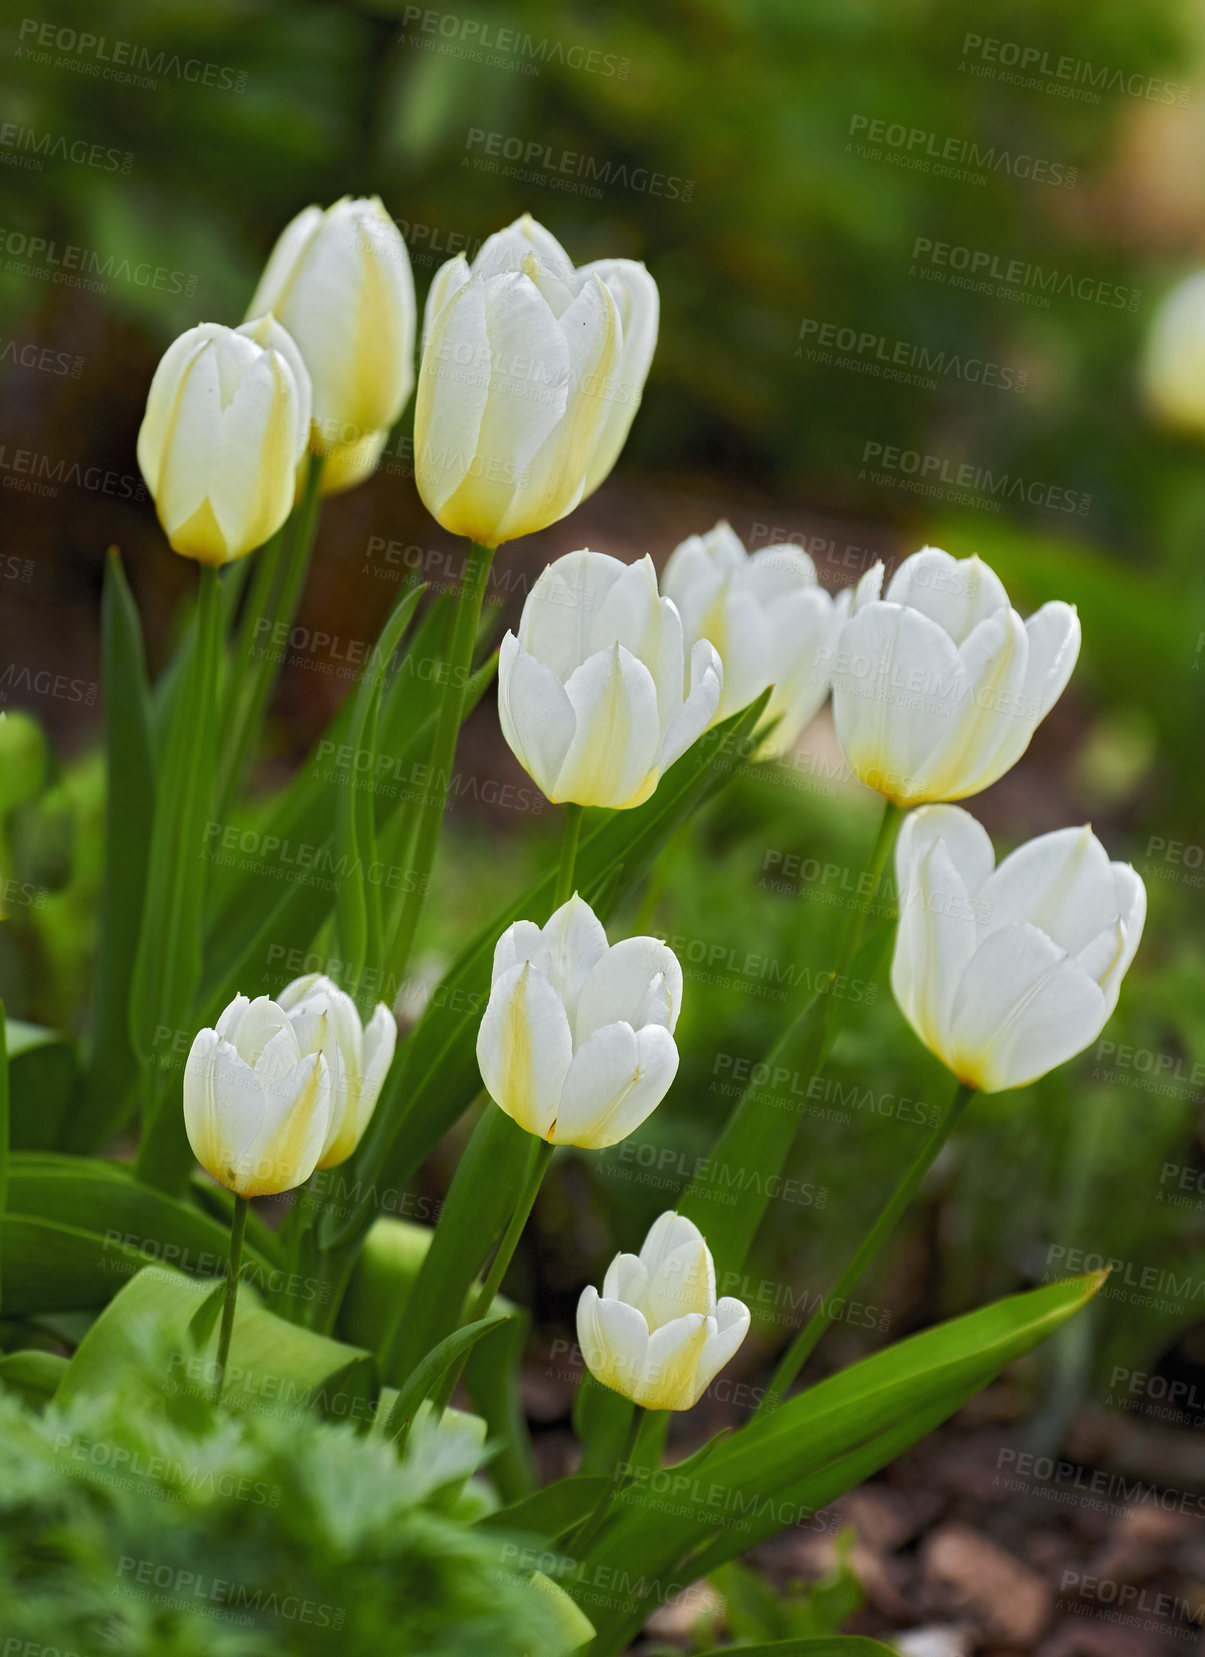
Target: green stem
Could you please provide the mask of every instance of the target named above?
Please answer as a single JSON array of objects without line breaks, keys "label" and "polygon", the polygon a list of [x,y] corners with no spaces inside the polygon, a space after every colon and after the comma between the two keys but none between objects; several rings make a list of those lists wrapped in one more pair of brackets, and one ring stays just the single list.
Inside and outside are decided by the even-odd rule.
[{"label": "green stem", "polygon": [[974,1095],[975,1089],[961,1081],[949,1106],[932,1128],[918,1154],[833,1287],[791,1345],[776,1370],[770,1386],[758,1407],[758,1414],[774,1411],[833,1320],[835,1303],[849,1294],[895,1227]]},{"label": "green stem", "polygon": [[[498,1247],[487,1275],[463,1324],[477,1322],[487,1314],[500,1288],[533,1207],[554,1150],[553,1144],[543,1141],[538,1141],[526,1181]],[[445,1408],[455,1389],[464,1365],[463,1358],[447,1374],[435,1397],[435,1407],[440,1410]]]},{"label": "green stem", "polygon": [[470,542],[470,551],[457,600],[447,658],[448,670],[438,711],[431,751],[431,786],[418,815],[411,874],[415,877],[406,894],[394,937],[388,947],[387,983],[401,985],[420,920],[444,817],[459,731],[462,720],[486,584],[495,549]]},{"label": "green stem", "polygon": [[612,1507],[630,1480],[632,1459],[646,1418],[646,1410],[636,1404],[625,1444],[613,1468],[611,1481],[592,1513],[587,1516],[578,1533],[569,1540],[577,1558],[583,1558],[589,1545],[601,1529]]},{"label": "green stem", "polygon": [[[231,667],[231,687],[226,709],[227,733],[216,799],[225,808],[239,785],[256,748],[282,653],[273,643],[280,624],[288,631],[295,618],[308,573],[318,523],[323,458],[313,454],[309,459],[302,499],[286,524],[257,555],[253,579],[241,617]],[[256,632],[265,634],[265,645],[256,653]]]},{"label": "green stem", "polygon": [[230,1249],[216,1363],[216,1372],[214,1403],[221,1403],[227,1361],[233,1328],[242,1252],[249,1202],[248,1198],[236,1195],[232,1220]]},{"label": "green stem", "polygon": [[574,873],[578,846],[580,837],[583,808],[575,803],[566,804],[559,870],[552,906],[553,913],[569,900],[574,891]]},{"label": "green stem", "polygon": [[870,912],[875,904],[884,869],[895,840],[903,815],[903,809],[890,801],[885,801],[873,845],[867,862],[864,877],[868,882],[867,895],[854,911],[842,942],[834,972],[835,979],[846,974],[856,955]]}]

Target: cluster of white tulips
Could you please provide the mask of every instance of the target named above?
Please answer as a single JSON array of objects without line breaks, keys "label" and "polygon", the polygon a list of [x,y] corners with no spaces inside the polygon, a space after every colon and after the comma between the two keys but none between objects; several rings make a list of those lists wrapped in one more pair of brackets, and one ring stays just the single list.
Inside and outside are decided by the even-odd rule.
[{"label": "cluster of white tulips", "polygon": [[[1048,833],[1018,848],[997,867],[987,832],[955,802],[981,792],[1015,765],[1068,682],[1081,644],[1075,608],[1050,602],[1024,622],[987,565],[927,547],[902,563],[884,590],[881,564],[848,593],[826,593],[807,554],[788,544],[749,553],[725,522],[674,549],[659,586],[655,564],[575,550],[544,569],[498,659],[498,721],[514,756],[552,803],[626,812],[650,798],[664,774],[709,727],[769,692],[758,757],[783,754],[831,696],[836,733],[852,772],[903,818],[896,854],[900,919],[890,981],[903,1016],[964,1088],[992,1092],[1028,1083],[1087,1047],[1109,1017],[1143,929],[1145,889],[1130,866],[1112,862],[1088,828]],[[377,199],[306,209],[279,238],[242,326],[199,325],[169,347],[151,387],[138,455],[172,547],[214,566],[245,555],[274,535],[295,506],[307,453],[321,457],[323,490],[347,489],[370,475],[415,383],[416,306],[404,242]],[[417,380],[414,447],[419,494],[437,521],[483,554],[563,518],[608,476],[637,410],[658,334],[658,288],[642,265],[620,259],[575,267],[552,235],[526,216],[436,273],[427,302]],[[653,937],[609,938],[572,883],[574,836],[568,833],[554,913],[516,921],[496,941],[491,992],[476,1041],[481,1080],[496,1106],[545,1146],[607,1147],[634,1131],[663,1100],[675,1079],[683,974],[671,949]],[[195,1040],[183,1085],[186,1129],[201,1166],[240,1198],[292,1189],[351,1154],[365,1131],[394,1053],[395,1024],[383,1003],[364,1027],[349,995],[326,978],[307,977],[272,999],[237,1000]],[[672,1211],[655,1222],[638,1256],[621,1253],[580,1303],[577,1330],[587,1366],[603,1385],[652,1410],[689,1409],[749,1329],[748,1308],[716,1296],[713,1260],[696,1225]],[[450,700],[436,741],[453,741],[463,704]]]}]

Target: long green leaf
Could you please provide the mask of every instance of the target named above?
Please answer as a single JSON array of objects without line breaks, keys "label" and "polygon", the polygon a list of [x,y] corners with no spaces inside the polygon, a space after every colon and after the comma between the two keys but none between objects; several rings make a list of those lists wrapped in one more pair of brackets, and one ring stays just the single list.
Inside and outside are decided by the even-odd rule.
[{"label": "long green leaf", "polygon": [[419,1407],[434,1391],[459,1361],[464,1358],[475,1343],[497,1326],[501,1317],[494,1312],[485,1317],[461,1326],[435,1346],[416,1367],[399,1390],[386,1426],[386,1437],[395,1437],[407,1429]]},{"label": "long green leaf", "polygon": [[104,1144],[133,1108],[137,1062],[130,1037],[129,989],[138,949],[155,804],[154,763],[150,697],[139,616],[116,549],[110,549],[102,601],[102,645],[106,783],[104,845],[98,948],[93,977],[96,986],[88,1060],[82,1094],[67,1123],[63,1142],[69,1149],[90,1151]]},{"label": "long green leaf", "polygon": [[79,1075],[76,1045],[70,1038],[54,1030],[10,1018],[6,1030],[9,1073],[9,1140],[13,1150],[48,1150],[60,1144],[66,1132],[78,1087]]},{"label": "long green leaf", "polygon": [[558,1480],[486,1515],[476,1523],[482,1528],[534,1535],[549,1545],[564,1536],[595,1510],[602,1496],[613,1481],[606,1475],[576,1474]]},{"label": "long green leaf", "polygon": [[[1087,1303],[1106,1279],[1102,1272],[1015,1295],[925,1331],[869,1357],[787,1401],[774,1414],[737,1431],[717,1447],[703,1471],[667,1503],[637,1498],[602,1534],[586,1559],[590,1569],[659,1577],[675,1572],[708,1534],[725,1527],[739,1552],[775,1530],[813,1494],[807,1482],[844,1458],[891,1435],[892,1454],[919,1438],[929,1425],[987,1384],[1006,1364],[1032,1349]],[[629,1615],[617,1605],[599,1614],[591,1607],[600,1631],[599,1656],[619,1649],[633,1629]],[[714,1548],[705,1555],[711,1564],[718,1563]],[[744,1527],[735,1537],[733,1517]],[[830,1488],[825,1501],[841,1492]]]}]

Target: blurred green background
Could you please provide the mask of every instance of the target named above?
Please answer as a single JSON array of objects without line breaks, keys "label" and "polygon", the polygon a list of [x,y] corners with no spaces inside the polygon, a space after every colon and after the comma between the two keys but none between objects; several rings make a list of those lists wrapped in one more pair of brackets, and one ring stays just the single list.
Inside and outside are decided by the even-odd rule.
[{"label": "blurred green background", "polygon": [[[980,1103],[908,1231],[865,1289],[896,1335],[917,1322],[1055,1272],[1078,1249],[1174,1276],[1160,1309],[1124,1292],[1103,1297],[1053,1357],[1055,1414],[1105,1396],[1113,1364],[1205,1375],[1205,1197],[1196,1193],[1205,1057],[1202,930],[1205,796],[1200,757],[1205,651],[1205,448],[1155,429],[1137,390],[1141,347],[1161,293],[1205,251],[1205,18],[1186,3],[982,4],[832,0],[547,7],[524,0],[443,10],[385,4],[108,4],[63,0],[44,14],[31,1],[0,34],[5,127],[0,135],[0,501],[6,524],[0,572],[0,683],[9,921],[0,940],[0,984],[13,1011],[55,1025],[72,1017],[93,936],[99,777],[87,747],[97,728],[98,594],[105,546],[121,545],[159,662],[192,570],[168,552],[137,486],[134,441],[153,365],[174,334],[199,320],[239,321],[278,229],[306,203],[377,191],[406,234],[421,300],[440,261],[529,209],[579,261],[617,253],[645,259],[663,293],[662,334],[642,410],[614,476],[574,517],[503,555],[527,575],[575,545],[663,559],[678,539],[726,515],[749,540],[801,539],[830,588],[928,541],[989,559],[1025,613],[1052,595],[1079,604],[1085,643],[1075,681],[1022,764],[975,805],[1002,843],[1084,818],[1149,880],[1148,935],[1107,1040],[1037,1088]],[[838,776],[822,723],[795,768],[745,778],[674,852],[633,924],[767,958],[788,979],[824,967],[843,914],[828,877],[780,878],[787,856],[857,871],[873,828],[872,805]],[[546,1242],[574,1226],[578,1249],[528,1248],[523,1259],[549,1327],[566,1323],[583,1272],[670,1202],[723,1115],[725,1066],[767,1049],[785,1005],[745,970],[691,974],[681,1082],[645,1133],[660,1166],[566,1160],[536,1214]],[[792,1174],[820,1198],[774,1204],[751,1281],[772,1286],[748,1364],[785,1332],[775,1284],[824,1285],[921,1128],[873,1100],[943,1101],[948,1079],[908,1035],[883,983],[833,1065],[865,1098],[808,1118]],[[405,418],[373,482],[328,507],[301,621],[345,639],[371,639],[402,573],[379,554],[392,541],[404,568],[441,559],[450,542],[425,516],[409,475]],[[424,942],[432,972],[550,845],[551,818],[465,801],[458,803]],[[304,748],[346,688],[325,660],[303,650],[284,671],[264,786]],[[521,783],[489,704],[466,733],[469,768],[485,781]],[[18,449],[77,471],[50,494],[23,489]],[[831,1360],[884,1338],[851,1324],[834,1331]],[[940,369],[878,372],[899,342]],[[809,356],[828,325],[856,336],[825,362]],[[57,280],[71,267],[94,272],[92,288]]]}]

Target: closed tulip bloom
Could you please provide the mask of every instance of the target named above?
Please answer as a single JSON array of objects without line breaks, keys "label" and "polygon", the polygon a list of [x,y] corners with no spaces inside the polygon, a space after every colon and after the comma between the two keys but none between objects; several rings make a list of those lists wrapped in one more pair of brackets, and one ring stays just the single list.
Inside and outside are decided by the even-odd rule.
[{"label": "closed tulip bloom", "polygon": [[801,548],[788,544],[768,546],[749,554],[728,523],[721,521],[705,534],[688,537],[672,553],[661,579],[662,590],[678,607],[688,645],[704,637],[716,647],[723,665],[723,689],[718,711],[719,719],[737,712],[773,685],[766,716],[778,722],[758,753],[761,759],[785,753],[827,698],[835,642],[848,613],[849,593],[832,598],[818,582],[813,561]]},{"label": "closed tulip bloom", "polygon": [[313,421],[310,445],[319,453],[358,444],[377,433],[382,437],[400,416],[413,390],[416,310],[412,271],[404,239],[378,197],[355,199],[346,196],[327,209],[308,206],[282,232],[268,260],[249,309],[250,317],[271,310],[295,337],[313,384]]},{"label": "closed tulip bloom", "polygon": [[648,556],[631,566],[607,555],[581,550],[558,559],[543,571],[525,602],[517,635],[508,632],[501,645],[498,670],[500,719],[504,736],[521,764],[551,801],[625,809],[641,804],[654,790],[660,776],[717,717],[724,672],[716,649],[706,638],[695,641],[690,651],[688,683],[682,622],[674,602],[659,595],[655,570]]},{"label": "closed tulip bloom", "polygon": [[927,547],[902,562],[881,599],[882,565],[877,565],[857,584],[850,617],[838,639],[833,675],[833,711],[838,738],[851,767],[862,781],[901,806],[962,798],[982,791],[1011,768],[1025,751],[1036,728],[1060,696],[1079,656],[1080,626],[1074,607],[1059,601],[1046,603],[1025,622],[1011,607],[998,576],[976,556],[959,561],[937,548]]},{"label": "closed tulip bloom", "polygon": [[587,903],[575,894],[542,928],[529,921],[516,922],[503,933],[495,948],[490,996],[477,1039],[477,1055],[485,1087],[498,1106],[524,1129],[553,1144],[569,1144],[595,1149],[616,1144],[647,1118],[664,1097],[676,1073],[679,1057],[673,1035],[681,1004],[683,974],[673,951],[654,937],[632,937],[609,947],[604,929]]},{"label": "closed tulip bloom", "polygon": [[[373,1112],[395,1050],[397,1027],[389,1006],[379,1001],[367,1025],[363,1024],[352,999],[326,976],[315,973],[294,980],[276,999],[295,1027],[302,1044],[320,1040],[330,1071],[330,1122],[316,1167],[325,1169],[343,1162],[356,1150]],[[320,1026],[326,1034],[318,1036]]]},{"label": "closed tulip bloom", "polygon": [[331,1109],[330,1068],[321,1050],[327,1034],[321,1018],[300,1031],[280,1005],[264,995],[251,1002],[241,994],[225,1009],[216,1027],[198,1032],[186,1062],[183,1086],[184,1119],[189,1142],[199,1163],[220,1184],[242,1197],[276,1194],[300,1186],[314,1170],[327,1139]]},{"label": "closed tulip bloom", "polygon": [[416,481],[425,506],[446,529],[490,547],[540,529],[564,517],[607,476],[622,446],[640,400],[658,332],[657,286],[640,263],[610,259],[576,269],[555,238],[527,214],[485,242],[471,265],[461,254],[437,271],[428,297],[415,417]]},{"label": "closed tulip bloom", "polygon": [[1162,301],[1149,334],[1143,367],[1143,384],[1148,405],[1155,416],[1173,428],[1197,437],[1205,436],[1205,271],[1198,271],[1183,281]]},{"label": "closed tulip bloom", "polygon": [[1122,980],[1138,947],[1147,908],[1144,883],[1130,865],[1112,861],[1088,827],[1064,829],[1029,840],[996,867],[989,835],[969,813],[957,807],[931,805],[908,816],[901,829],[896,855],[900,919],[891,977],[896,1001],[921,1040],[966,1084],[988,1093],[1026,1085],[1081,1051],[1096,1038],[1114,1009]]},{"label": "closed tulip bloom", "polygon": [[305,451],[310,423],[311,393],[309,377],[296,343],[274,318],[267,316],[234,330],[218,324],[200,324],[175,340],[161,360],[153,378],[137,443],[138,462],[173,550],[209,565],[222,565],[259,547],[282,525],[293,507],[298,465]]},{"label": "closed tulip bloom", "polygon": [[598,1382],[650,1410],[683,1410],[691,1408],[740,1346],[750,1326],[750,1310],[734,1297],[716,1298],[714,1263],[702,1235],[691,1221],[673,1211],[663,1213],[651,1228],[639,1255],[618,1253],[606,1273],[601,1296],[592,1285],[583,1290],[577,1313],[577,1336],[586,1366]]}]

